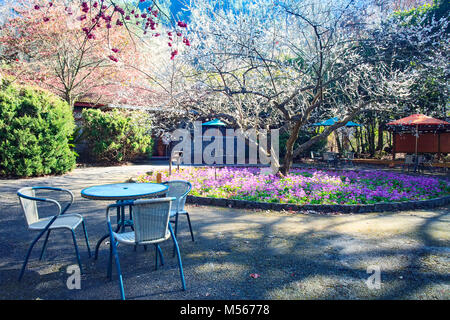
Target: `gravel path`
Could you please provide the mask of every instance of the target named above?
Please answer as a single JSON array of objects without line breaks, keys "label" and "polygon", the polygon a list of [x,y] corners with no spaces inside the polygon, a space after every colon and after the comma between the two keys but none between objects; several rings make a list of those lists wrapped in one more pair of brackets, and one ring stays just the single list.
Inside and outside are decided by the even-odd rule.
[{"label": "gravel path", "polygon": [[[176,260],[171,257],[171,246],[169,242],[162,244],[166,265],[154,271],[154,248],[147,251],[140,247],[135,253],[132,247],[120,247],[119,252],[124,278],[125,291],[128,299],[437,299],[450,299],[450,293],[450,206],[429,211],[352,215],[309,215],[195,206],[188,206],[197,242],[191,242],[185,219],[181,221],[179,239],[188,291],[181,291]],[[118,299],[119,295],[116,281],[106,280],[107,245],[101,246],[99,260],[88,259],[81,230],[77,231],[85,273],[82,277],[81,290],[69,290],[66,285],[67,267],[76,263],[70,233],[62,231],[52,234],[45,259],[38,261],[42,240],[36,246],[22,282],[17,282],[20,267],[33,235],[27,231],[15,192],[22,186],[47,185],[69,188],[76,194],[76,201],[71,211],[85,216],[92,248],[106,231],[104,210],[108,202],[89,201],[80,197],[80,190],[91,185],[119,182],[150,170],[155,167],[143,165],[121,167],[77,169],[64,176],[0,181],[0,299]],[[369,289],[366,284],[370,265],[380,269],[381,289]]]}]

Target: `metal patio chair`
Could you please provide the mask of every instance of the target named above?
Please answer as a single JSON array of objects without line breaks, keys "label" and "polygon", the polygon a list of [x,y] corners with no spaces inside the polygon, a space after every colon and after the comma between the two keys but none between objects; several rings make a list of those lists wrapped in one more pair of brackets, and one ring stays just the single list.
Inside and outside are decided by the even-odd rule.
[{"label": "metal patio chair", "polygon": [[313,151],[310,151],[310,158],[314,164],[317,160],[317,157],[316,159],[315,155]]},{"label": "metal patio chair", "polygon": [[[40,231],[39,235],[33,241],[29,248],[19,276],[19,282],[22,278],[28,261],[33,248],[39,239],[46,233],[47,233],[41,252],[39,260],[43,259],[49,237],[52,230],[63,229],[70,230],[71,232],[77,260],[81,273],[83,273],[80,256],[75,234],[75,229],[82,224],[87,247],[89,256],[91,258],[91,253],[86,228],[83,217],[78,214],[65,214],[74,201],[74,197],[71,191],[62,188],[46,187],[27,187],[21,189],[17,192],[26,220],[29,230],[34,231]],[[62,192],[70,196],[70,200],[67,205],[62,210],[60,203],[54,199],[37,197],[35,192],[40,190]],[[56,207],[56,215],[43,218],[39,218],[37,202],[50,203]]]},{"label": "metal patio chair", "polygon": [[174,203],[172,204],[170,216],[172,220],[170,221],[175,224],[175,236],[177,236],[178,226],[178,221],[179,215],[186,215],[192,241],[195,241],[189,214],[184,208],[187,196],[191,190],[192,186],[190,182],[182,180],[174,180],[162,183],[169,187],[169,188],[166,194],[167,197],[175,197]]},{"label": "metal patio chair", "polygon": [[415,155],[406,155],[405,157],[405,161],[403,165],[402,166],[403,170],[407,169],[408,173],[412,167],[413,169],[415,165]]},{"label": "metal patio chair", "polygon": [[347,165],[348,164],[349,164],[353,166],[354,164],[354,154],[355,156],[354,152],[347,152],[346,151],[345,156],[343,159]]},{"label": "metal patio chair", "polygon": [[317,163],[319,159],[317,158],[313,151],[310,151],[310,157],[311,161],[315,164]]},{"label": "metal patio chair", "polygon": [[336,168],[338,165],[338,161],[337,154],[336,154],[332,152],[327,152],[323,153],[323,158],[325,162],[329,168],[332,167]]},{"label": "metal patio chair", "polygon": [[419,154],[417,163],[418,169],[417,167],[418,171],[420,171],[424,172],[426,168],[427,169],[431,172],[433,171],[433,162],[434,158],[432,155],[428,156],[424,155],[420,155]]},{"label": "metal patio chair", "polygon": [[118,244],[131,245],[135,246],[140,245],[155,245],[156,253],[156,263],[155,267],[157,270],[158,262],[158,256],[160,256],[162,265],[164,265],[163,255],[159,243],[163,242],[172,237],[178,259],[178,263],[181,281],[183,290],[186,290],[183,268],[178,244],[171,225],[169,222],[172,203],[176,198],[162,198],[147,200],[138,200],[133,203],[134,232],[122,233],[113,232],[109,213],[111,208],[117,208],[121,204],[115,204],[108,206],[106,213],[107,223],[110,236],[110,256],[108,266],[108,278],[112,279],[112,258],[114,255],[119,281],[119,287],[121,299],[125,300],[123,280],[117,248]]}]

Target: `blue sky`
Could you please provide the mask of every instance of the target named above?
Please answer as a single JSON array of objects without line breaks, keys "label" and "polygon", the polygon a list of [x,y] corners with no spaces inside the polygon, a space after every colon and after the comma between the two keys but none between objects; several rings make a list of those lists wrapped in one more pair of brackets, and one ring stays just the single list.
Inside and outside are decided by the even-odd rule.
[{"label": "blue sky", "polygon": [[183,6],[183,0],[172,0],[171,9],[172,12],[176,14],[177,12],[181,11],[181,9]]},{"label": "blue sky", "polygon": [[[184,20],[189,14],[186,12],[181,10],[186,2],[186,0],[171,0],[170,2],[171,4],[170,9],[172,14],[176,17],[178,16],[180,19]],[[148,7],[148,4],[144,2],[139,5],[142,9],[142,7],[144,8]],[[164,0],[160,0],[160,3],[164,3],[165,2]],[[188,0],[187,0],[188,3],[190,1]]]},{"label": "blue sky", "polygon": [[[172,12],[175,16],[180,15],[180,18],[183,19],[187,18],[188,13],[185,12],[181,10],[184,6],[185,1],[189,2],[189,0],[171,0],[171,6],[170,8]],[[4,1],[5,0],[0,0],[0,6],[3,5]],[[138,0],[129,0],[127,1],[134,2],[138,3]],[[161,0],[162,4],[164,1],[165,0]],[[142,4],[145,5],[145,4],[146,3]]]}]

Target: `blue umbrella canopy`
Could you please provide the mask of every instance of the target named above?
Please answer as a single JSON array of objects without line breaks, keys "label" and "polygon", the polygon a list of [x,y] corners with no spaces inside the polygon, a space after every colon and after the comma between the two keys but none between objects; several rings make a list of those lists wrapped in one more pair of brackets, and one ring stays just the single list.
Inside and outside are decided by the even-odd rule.
[{"label": "blue umbrella canopy", "polygon": [[[314,126],[331,126],[335,124],[335,123],[339,121],[340,120],[336,117],[335,117],[324,121],[312,124]],[[350,121],[345,125],[348,127],[361,127],[361,125],[351,121]]]},{"label": "blue umbrella canopy", "polygon": [[204,126],[226,126],[226,124],[220,120],[218,119],[214,119],[214,120],[201,124]]}]

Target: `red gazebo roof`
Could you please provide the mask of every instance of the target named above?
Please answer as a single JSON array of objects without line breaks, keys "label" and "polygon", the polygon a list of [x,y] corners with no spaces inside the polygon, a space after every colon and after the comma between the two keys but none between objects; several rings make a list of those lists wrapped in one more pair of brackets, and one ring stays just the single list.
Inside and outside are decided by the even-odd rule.
[{"label": "red gazebo roof", "polygon": [[416,114],[397,120],[387,123],[387,125],[392,126],[398,125],[403,126],[417,126],[415,125],[422,126],[443,126],[450,125],[450,123],[442,120],[437,119],[421,114]]}]

